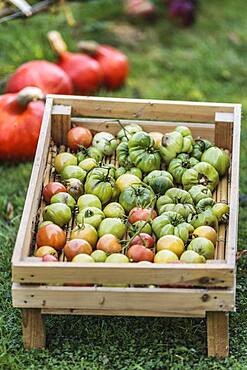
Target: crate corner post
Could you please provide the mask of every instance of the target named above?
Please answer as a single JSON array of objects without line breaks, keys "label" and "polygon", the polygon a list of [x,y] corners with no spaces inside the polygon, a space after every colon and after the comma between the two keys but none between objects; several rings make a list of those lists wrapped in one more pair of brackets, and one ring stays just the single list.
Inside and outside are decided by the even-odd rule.
[{"label": "crate corner post", "polygon": [[229,356],[229,312],[208,311],[206,316],[207,324],[207,342],[208,356],[219,358],[225,358]]},{"label": "crate corner post", "polygon": [[25,349],[41,349],[45,348],[46,340],[45,327],[43,319],[41,312],[41,309],[37,308],[21,308],[22,318],[22,324],[23,342]]}]

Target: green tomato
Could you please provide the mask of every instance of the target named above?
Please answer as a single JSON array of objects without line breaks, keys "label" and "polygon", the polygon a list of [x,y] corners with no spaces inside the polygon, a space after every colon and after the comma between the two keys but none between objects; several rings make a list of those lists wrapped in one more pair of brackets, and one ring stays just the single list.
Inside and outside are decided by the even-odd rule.
[{"label": "green tomato", "polygon": [[91,256],[94,260],[94,261],[98,263],[102,262],[101,263],[105,262],[106,258],[107,258],[107,254],[104,251],[100,250],[94,250],[96,251],[92,252]]},{"label": "green tomato", "polygon": [[[105,263],[129,263],[129,260],[127,256],[121,253],[114,253],[110,255],[106,258]],[[121,286],[122,288],[122,285],[117,285],[118,286]],[[114,286],[117,286],[115,284]]]},{"label": "green tomato", "polygon": [[206,209],[210,209],[214,206],[215,202],[212,198],[208,197],[210,198],[205,198],[200,200],[197,204],[196,207],[197,213],[200,213],[206,210]]},{"label": "green tomato", "polygon": [[73,178],[75,178],[83,182],[86,177],[87,173],[87,172],[78,166],[70,165],[68,165],[62,170],[61,175],[62,179],[65,180]]},{"label": "green tomato", "polygon": [[91,158],[95,159],[98,164],[102,159],[103,158],[103,154],[96,148],[92,146],[90,146],[90,147],[86,149],[87,148],[81,147],[76,156],[77,156],[78,163],[79,163],[85,159],[87,158]]},{"label": "green tomato", "polygon": [[173,179],[172,175],[168,172],[163,170],[155,170],[151,172],[143,179],[144,183],[148,184],[153,190],[155,194],[162,195],[170,188],[174,186],[173,183]]},{"label": "green tomato", "polygon": [[214,228],[216,231],[218,228],[218,220],[216,216],[213,213],[211,208],[210,208],[194,216],[193,217],[190,222],[195,229],[199,227],[200,226],[210,226]]},{"label": "green tomato", "polygon": [[195,142],[193,146],[193,151],[191,152],[191,156],[194,157],[200,161],[203,153],[205,151],[209,148],[213,146],[213,145],[209,140],[205,139],[198,138],[200,139],[195,140]]},{"label": "green tomato", "polygon": [[203,185],[195,185],[191,187],[188,192],[189,192],[195,204],[196,204],[201,200],[207,198],[212,198],[212,193],[210,189],[207,186]]},{"label": "green tomato", "polygon": [[152,235],[152,228],[150,224],[151,223],[146,223],[146,221],[143,221],[141,220],[129,225],[129,232],[130,236],[132,236],[138,232],[142,233],[146,233],[147,234]]},{"label": "green tomato", "polygon": [[100,210],[102,209],[102,205],[99,199],[96,195],[90,194],[85,194],[80,196],[77,202],[77,204],[79,208],[79,210],[81,210],[88,207],[95,207],[100,209]]},{"label": "green tomato", "polygon": [[104,213],[107,218],[124,218],[125,216],[125,212],[123,208],[120,204],[116,202],[111,202],[113,203],[109,203],[103,210]]},{"label": "green tomato", "polygon": [[140,126],[136,124],[130,124],[125,126],[118,132],[117,137],[118,139],[122,141],[129,141],[129,140],[134,134],[138,132],[143,131],[141,126]]},{"label": "green tomato", "polygon": [[106,234],[110,234],[115,235],[118,239],[122,239],[126,231],[126,225],[121,218],[106,218],[100,223],[98,231],[99,238]]},{"label": "green tomato", "polygon": [[182,184],[182,176],[187,169],[191,168],[199,162],[198,160],[192,157],[190,157],[190,155],[186,153],[180,153],[176,158],[172,159],[172,160],[169,165],[168,170],[170,172],[174,179],[177,184]]},{"label": "green tomato", "polygon": [[159,215],[165,212],[171,211],[176,212],[181,215],[185,219],[186,219],[191,215],[196,214],[195,207],[194,209],[193,201],[189,193],[184,190],[176,188],[170,188],[165,194],[164,196],[160,197],[157,201],[157,207]]},{"label": "green tomato", "polygon": [[72,215],[71,210],[66,204],[62,203],[54,203],[45,207],[43,211],[43,217],[44,221],[51,221],[56,224],[62,227],[68,223],[71,219]]},{"label": "green tomato", "polygon": [[129,169],[128,169],[124,167],[118,167],[120,168],[116,169],[116,173],[115,176],[117,180],[121,175],[126,174],[131,174],[139,178],[140,179],[142,179],[142,172],[139,168],[135,167],[133,167]]},{"label": "green tomato", "polygon": [[130,158],[136,167],[140,168],[144,173],[148,173],[154,170],[160,170],[161,160],[160,155],[158,150],[154,148],[154,141],[152,137],[147,133],[143,131],[144,132],[139,132],[133,135],[130,139],[128,143],[129,153]]},{"label": "green tomato", "polygon": [[128,212],[135,207],[140,207],[144,208],[150,205],[154,199],[154,195],[153,191],[148,188],[138,184],[132,184],[132,185],[124,189],[121,193],[119,198],[119,202],[125,210],[126,211]]},{"label": "green tomato", "polygon": [[206,162],[200,162],[197,164],[192,168],[185,171],[182,177],[182,180],[183,186],[185,190],[189,190],[192,186],[200,184],[203,185],[207,186],[211,191],[213,191],[217,185],[219,181],[219,177],[218,173],[213,166]]},{"label": "green tomato", "polygon": [[70,207],[71,210],[73,210],[76,204],[76,202],[75,200],[69,193],[65,192],[59,192],[61,193],[54,194],[51,199],[51,204],[56,203],[63,203]]},{"label": "green tomato", "polygon": [[64,168],[69,165],[77,165],[77,159],[73,154],[66,152],[62,152],[64,153],[58,153],[60,154],[56,155],[54,162],[54,166],[57,173],[61,173]]},{"label": "green tomato", "polygon": [[94,207],[88,207],[83,209],[77,214],[76,220],[77,224],[82,225],[86,223],[91,225],[95,228],[97,229],[102,221],[105,217],[104,213],[98,208]]},{"label": "green tomato", "polygon": [[117,179],[122,175],[126,173],[128,171],[124,168],[126,167],[119,167],[118,169],[117,167],[115,174],[115,178]]},{"label": "green tomato", "polygon": [[85,193],[92,194],[96,195],[100,200],[102,204],[108,203],[112,198],[115,185],[115,182],[113,177],[109,174],[110,172],[110,168],[106,169],[107,168],[96,168],[91,171],[87,177],[85,184]]},{"label": "green tomato", "polygon": [[49,224],[53,224],[53,222],[51,221],[43,221],[40,225],[39,223],[38,229],[40,229],[45,226]]},{"label": "green tomato", "polygon": [[115,137],[110,133],[106,132],[99,132],[94,136],[92,144],[95,147],[104,155],[108,156],[112,155],[115,151],[117,146],[117,141]]},{"label": "green tomato", "polygon": [[230,206],[226,203],[219,202],[212,206],[212,212],[217,218],[220,222],[227,222],[229,218]]},{"label": "green tomato", "polygon": [[120,192],[120,191],[117,187],[116,185],[113,189],[112,193],[111,202],[117,202],[119,198]]},{"label": "green tomato", "polygon": [[117,146],[116,151],[117,160],[120,166],[124,166],[127,167],[131,166],[131,160],[129,155],[129,151],[128,142],[123,141]]},{"label": "green tomato", "polygon": [[226,151],[223,150],[217,147],[212,147],[208,149],[202,154],[201,160],[210,164],[217,170],[220,176],[222,176],[226,173],[230,166],[230,158]]},{"label": "green tomato", "polygon": [[91,158],[85,158],[87,159],[83,159],[79,164],[79,167],[88,172],[89,171],[96,167],[97,167],[97,161],[95,159]]},{"label": "green tomato", "polygon": [[214,257],[214,245],[210,240],[203,237],[199,237],[194,239],[193,239],[189,245],[188,244],[187,250],[192,250],[199,254],[200,255],[204,256],[207,259],[213,259]]},{"label": "green tomato", "polygon": [[174,235],[180,238],[185,242],[187,241],[194,230],[194,228],[191,224],[184,222],[184,218],[179,214],[175,212],[166,212],[159,216],[154,219],[152,223],[152,228],[155,234],[158,238],[160,238],[165,235]]},{"label": "green tomato", "polygon": [[181,133],[174,131],[172,132],[164,135],[162,139],[162,143],[160,147],[160,154],[165,163],[169,164],[173,158],[174,159],[177,155],[177,154],[181,153],[183,146],[183,137]]}]

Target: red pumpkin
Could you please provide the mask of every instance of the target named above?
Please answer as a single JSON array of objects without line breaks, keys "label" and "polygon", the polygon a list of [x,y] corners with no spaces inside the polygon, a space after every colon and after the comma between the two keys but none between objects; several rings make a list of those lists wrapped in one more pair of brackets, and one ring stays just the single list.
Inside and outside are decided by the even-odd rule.
[{"label": "red pumpkin", "polygon": [[79,51],[84,51],[90,54],[100,65],[103,71],[104,79],[104,85],[109,89],[116,89],[121,87],[125,81],[128,75],[129,67],[128,60],[127,56],[120,51],[108,45],[100,45],[94,42],[81,41],[78,45]]},{"label": "red pumpkin", "polygon": [[44,108],[44,102],[38,99],[43,99],[43,95],[40,89],[36,88],[26,88],[18,93],[10,94],[5,94],[0,97],[0,160],[5,160],[17,162],[33,159],[36,150]]},{"label": "red pumpkin", "polygon": [[17,92],[24,88],[28,86],[34,86],[39,88],[46,94],[62,94],[69,95],[73,93],[72,83],[68,75],[60,68],[55,64],[47,61],[41,60],[34,60],[26,63],[20,66],[16,71],[10,78],[7,83],[5,91],[9,93]]},{"label": "red pumpkin", "polygon": [[55,52],[59,55],[59,59],[57,63],[68,75],[71,79],[73,84],[75,93],[78,94],[89,95],[95,93],[99,88],[102,83],[103,79],[103,72],[98,62],[91,57],[86,54],[76,53],[72,53],[67,51],[67,46],[64,42],[60,34],[55,31],[51,31],[48,35],[49,40],[51,45]]}]

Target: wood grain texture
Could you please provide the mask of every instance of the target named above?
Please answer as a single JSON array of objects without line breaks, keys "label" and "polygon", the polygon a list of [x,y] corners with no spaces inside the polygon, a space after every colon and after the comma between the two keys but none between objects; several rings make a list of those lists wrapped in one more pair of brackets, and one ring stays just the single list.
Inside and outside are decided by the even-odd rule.
[{"label": "wood grain texture", "polygon": [[87,264],[67,262],[61,262],[54,267],[54,263],[36,261],[38,262],[24,262],[16,263],[13,269],[12,278],[13,282],[38,284],[36,283],[54,284],[75,283],[83,284],[87,283],[98,284],[154,284],[163,285],[168,284],[172,285],[185,286],[220,287],[232,287],[234,279],[234,266],[223,264],[186,264],[182,265],[176,264],[166,264],[162,265],[154,264],[147,266],[135,264],[113,264],[107,263]]},{"label": "wood grain texture", "polygon": [[43,117],[41,129],[34,162],[31,176],[27,193],[21,221],[12,258],[12,265],[16,262],[29,255],[31,241],[34,230],[38,207],[40,202],[40,198],[42,189],[42,181],[46,165],[49,148],[50,138],[51,111],[53,102],[49,97],[46,101],[45,112]]},{"label": "wood grain texture", "polygon": [[67,133],[71,127],[71,106],[66,105],[62,106],[63,105],[54,105],[52,109],[51,116],[51,136],[57,145],[61,145],[62,144],[66,145],[67,143]]},{"label": "wood grain texture", "polygon": [[219,358],[223,358],[229,356],[229,314],[225,312],[207,312],[207,332],[208,352],[208,356],[211,356]]},{"label": "wood grain texture", "polygon": [[201,103],[193,102],[172,101],[158,100],[132,99],[114,98],[92,97],[82,96],[84,97],[56,95],[47,95],[54,99],[54,104],[63,104],[72,106],[72,116],[79,115],[86,117],[101,117],[110,118],[133,119],[161,120],[195,122],[214,122],[215,118],[216,111],[233,113],[234,108],[234,104]]},{"label": "wood grain texture", "polygon": [[134,120],[120,119],[122,120],[110,119],[90,118],[72,117],[71,121],[73,125],[88,127],[91,129],[99,132],[104,131],[112,133],[115,135],[119,132],[120,128],[121,128],[119,122],[123,125],[134,124],[138,124],[142,126],[147,132],[156,131],[163,133],[167,133],[172,131],[178,126],[185,126],[189,127],[191,131],[194,138],[202,137],[212,141],[214,141],[215,137],[215,124],[199,123],[178,122],[156,121]]},{"label": "wood grain texture", "polygon": [[162,315],[163,312],[177,313],[182,312],[188,314],[202,314],[208,311],[231,311],[235,309],[232,300],[232,289],[220,290],[169,288],[139,288],[135,287],[129,288],[94,287],[46,286],[34,286],[14,284],[12,288],[14,307],[20,307],[43,308],[99,310],[108,312],[113,311],[123,312],[125,310],[129,312],[133,311],[133,315],[138,315],[139,310],[148,312],[150,316]]},{"label": "wood grain texture", "polygon": [[46,336],[45,335],[45,329],[41,312],[41,309],[37,308],[23,308],[22,311],[22,321],[23,339],[23,343],[25,348],[28,349],[41,349],[45,347]]}]

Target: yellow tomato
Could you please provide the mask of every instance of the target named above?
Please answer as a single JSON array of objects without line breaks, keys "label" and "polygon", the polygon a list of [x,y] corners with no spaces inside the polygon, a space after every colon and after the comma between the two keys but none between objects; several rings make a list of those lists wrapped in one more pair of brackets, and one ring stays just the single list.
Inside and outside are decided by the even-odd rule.
[{"label": "yellow tomato", "polygon": [[134,175],[130,174],[122,174],[116,181],[116,185],[117,187],[121,192],[126,188],[134,184],[138,184],[141,183],[141,179]]},{"label": "yellow tomato", "polygon": [[39,247],[36,251],[34,255],[36,256],[34,257],[42,257],[46,255],[46,254],[50,254],[57,258],[58,258],[58,254],[56,250],[53,247],[49,246],[43,246]]},{"label": "yellow tomato", "polygon": [[217,234],[214,228],[204,225],[206,226],[201,226],[195,229],[192,235],[192,237],[203,237],[210,240],[215,246],[217,239]]},{"label": "yellow tomato", "polygon": [[165,250],[169,250],[176,254],[179,258],[181,255],[184,251],[184,244],[182,240],[178,237],[174,235],[165,235],[158,240],[157,245],[157,251]]},{"label": "yellow tomato", "polygon": [[162,264],[163,263],[170,263],[178,261],[178,259],[177,255],[173,252],[169,250],[162,250],[158,252],[157,252],[154,258],[154,263]]}]

